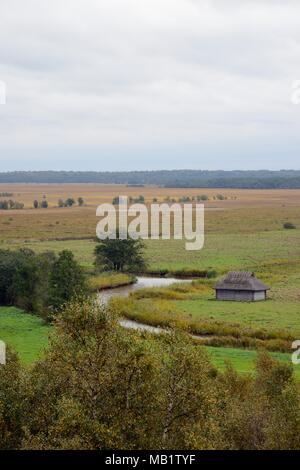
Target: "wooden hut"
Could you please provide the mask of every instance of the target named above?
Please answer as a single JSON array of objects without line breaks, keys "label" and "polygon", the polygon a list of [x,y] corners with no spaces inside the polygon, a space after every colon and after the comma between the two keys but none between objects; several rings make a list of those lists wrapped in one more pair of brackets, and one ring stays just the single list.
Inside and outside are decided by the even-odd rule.
[{"label": "wooden hut", "polygon": [[269,287],[256,278],[254,273],[248,272],[230,272],[227,276],[216,284],[215,288],[217,300],[243,301],[247,301],[249,302],[266,300]]}]

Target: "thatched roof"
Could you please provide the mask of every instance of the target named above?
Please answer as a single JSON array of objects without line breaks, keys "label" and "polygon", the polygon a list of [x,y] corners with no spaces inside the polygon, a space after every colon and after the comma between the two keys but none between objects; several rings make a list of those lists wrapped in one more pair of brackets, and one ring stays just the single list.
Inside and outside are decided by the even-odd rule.
[{"label": "thatched roof", "polygon": [[225,278],[217,283],[215,287],[216,290],[232,290],[263,291],[271,289],[256,278],[254,273],[248,272],[229,272]]}]

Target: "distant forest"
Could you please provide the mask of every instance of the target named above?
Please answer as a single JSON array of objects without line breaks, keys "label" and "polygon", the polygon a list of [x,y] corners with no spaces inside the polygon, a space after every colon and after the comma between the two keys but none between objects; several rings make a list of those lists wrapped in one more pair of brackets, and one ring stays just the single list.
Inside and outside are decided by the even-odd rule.
[{"label": "distant forest", "polygon": [[123,172],[61,171],[24,171],[0,173],[0,183],[91,183],[114,184],[125,184],[131,186],[156,185],[162,187],[195,188],[199,187],[206,188],[234,188],[257,189],[287,189],[300,188],[300,170],[289,170],[271,171],[267,170],[247,171],[213,171],[191,170],[164,170],[162,171],[135,171]]}]

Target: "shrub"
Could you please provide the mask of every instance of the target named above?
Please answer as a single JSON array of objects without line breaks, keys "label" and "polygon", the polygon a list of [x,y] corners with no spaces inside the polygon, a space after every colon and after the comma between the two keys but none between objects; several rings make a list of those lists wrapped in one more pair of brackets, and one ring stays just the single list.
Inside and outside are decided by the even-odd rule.
[{"label": "shrub", "polygon": [[285,228],[283,229],[296,229],[296,227],[293,223],[289,222],[285,222],[287,223],[284,223],[283,227]]},{"label": "shrub", "polygon": [[20,202],[16,201],[9,199],[11,200],[4,200],[0,201],[0,210],[20,210],[24,208],[24,204]]}]

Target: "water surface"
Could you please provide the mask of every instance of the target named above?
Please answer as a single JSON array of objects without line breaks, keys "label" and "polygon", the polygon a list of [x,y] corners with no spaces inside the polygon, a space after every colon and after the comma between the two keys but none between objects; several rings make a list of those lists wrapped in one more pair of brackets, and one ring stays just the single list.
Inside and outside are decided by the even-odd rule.
[{"label": "water surface", "polygon": [[103,303],[107,303],[111,298],[116,296],[125,297],[129,296],[133,292],[142,288],[161,287],[166,287],[175,283],[190,282],[193,280],[189,279],[168,278],[158,277],[153,277],[139,276],[136,283],[130,285],[113,288],[106,289],[100,292],[99,295],[100,299]]}]

